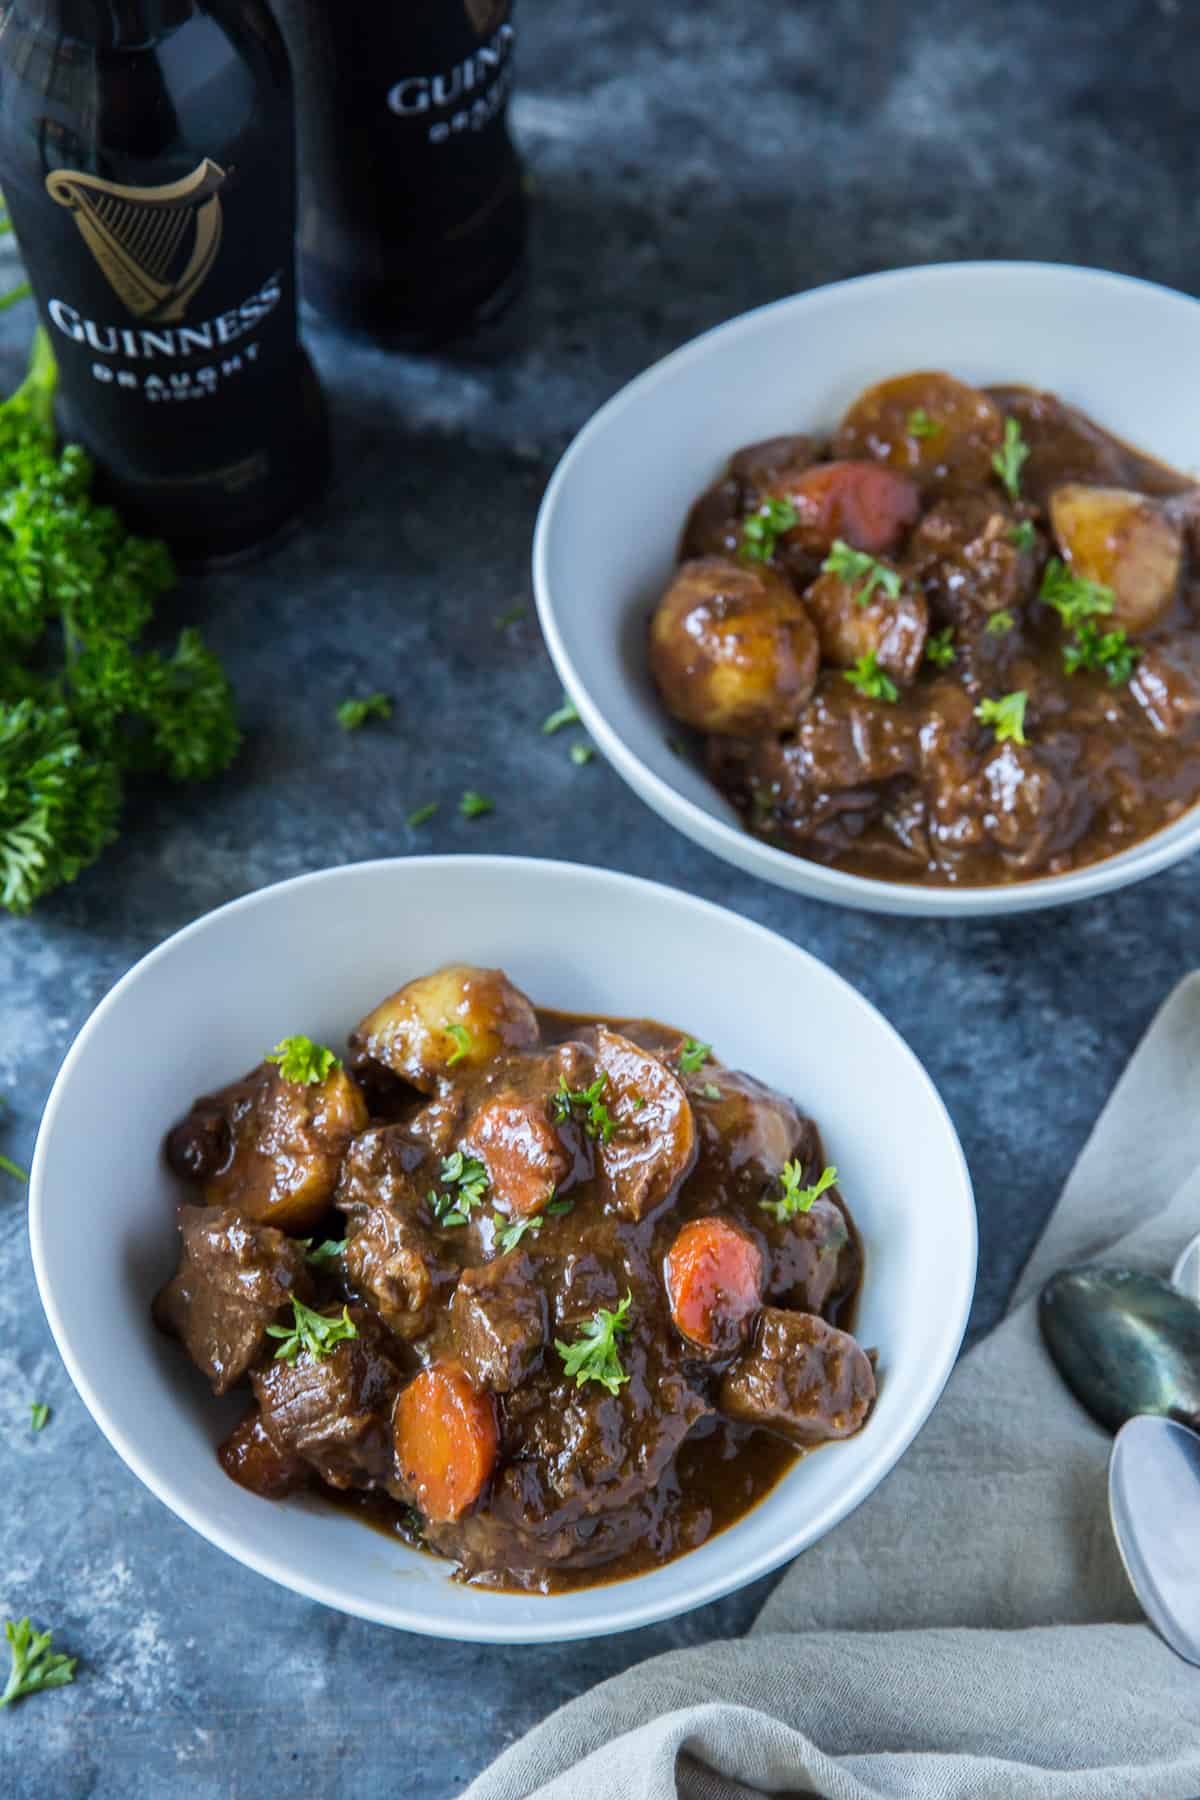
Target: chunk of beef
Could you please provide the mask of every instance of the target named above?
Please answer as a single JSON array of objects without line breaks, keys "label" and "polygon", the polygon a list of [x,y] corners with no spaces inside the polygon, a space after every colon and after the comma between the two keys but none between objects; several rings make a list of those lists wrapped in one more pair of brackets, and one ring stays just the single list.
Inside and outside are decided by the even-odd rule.
[{"label": "chunk of beef", "polygon": [[767,1298],[785,1307],[812,1313],[823,1313],[830,1303],[855,1288],[859,1275],[860,1257],[844,1215],[835,1201],[823,1197],[816,1200],[810,1210],[778,1223],[765,1214],[760,1228],[768,1247]]},{"label": "chunk of beef", "polygon": [[184,1206],[180,1208],[181,1255],[179,1271],[154,1299],[154,1316],[159,1326],[181,1339],[193,1361],[207,1376],[215,1394],[223,1394],[239,1382],[264,1349],[266,1328],[276,1321],[294,1293],[305,1299],[312,1293],[302,1245],[273,1228],[245,1218],[231,1208]]},{"label": "chunk of beef", "polygon": [[[1034,595],[1040,554],[1036,547],[1026,548],[1014,536],[1016,517],[998,494],[994,499],[979,493],[943,499],[926,514],[909,541],[908,565],[921,585],[936,623],[953,626],[961,663],[964,646],[976,644],[992,660],[1004,653],[1003,637],[984,637],[990,618],[1003,611],[1018,617]],[[956,665],[956,674],[961,678],[964,668]]]},{"label": "chunk of beef", "polygon": [[302,1351],[294,1365],[275,1359],[253,1372],[252,1383],[261,1411],[262,1427],[280,1456],[298,1458],[312,1466],[323,1481],[338,1489],[384,1485],[393,1475],[391,1412],[400,1381],[399,1368],[381,1347],[380,1334],[363,1308],[351,1309],[360,1336],[339,1342],[329,1355],[318,1358]]},{"label": "chunk of beef", "polygon": [[479,1267],[465,1270],[456,1286],[450,1306],[450,1323],[457,1354],[476,1386],[497,1393],[509,1393],[527,1379],[538,1362],[549,1336],[547,1300],[544,1289],[534,1278],[534,1266],[529,1256],[519,1249]]},{"label": "chunk of beef", "polygon": [[540,1213],[571,1174],[575,1160],[561,1139],[549,1114],[548,1101],[556,1086],[550,1074],[551,1063],[547,1060],[545,1082],[531,1094],[509,1089],[489,1097],[469,1121],[462,1148],[482,1162],[487,1170],[493,1197],[510,1217],[529,1216]]},{"label": "chunk of beef", "polygon": [[771,1431],[802,1447],[851,1436],[864,1424],[875,1398],[876,1384],[871,1362],[856,1341],[815,1315],[764,1308],[753,1347],[737,1361],[722,1379],[718,1405],[727,1416]]},{"label": "chunk of beef", "polygon": [[1163,738],[1182,738],[1195,735],[1200,728],[1200,648],[1192,634],[1179,634],[1147,646],[1137,664],[1129,689],[1153,731]]},{"label": "chunk of beef", "polygon": [[218,1450],[218,1458],[227,1475],[240,1485],[263,1498],[277,1499],[308,1486],[313,1478],[313,1469],[303,1458],[278,1449],[264,1429],[259,1408],[255,1406],[239,1423]]},{"label": "chunk of beef", "polygon": [[362,1133],[354,1141],[344,1159],[334,1199],[335,1206],[344,1214],[351,1232],[358,1229],[370,1211],[379,1205],[400,1213],[416,1213],[434,1179],[428,1145],[414,1138],[407,1125],[382,1127]]},{"label": "chunk of beef", "polygon": [[690,510],[681,542],[679,556],[681,561],[717,556],[735,558],[740,545],[742,521],[746,507],[746,498],[741,480],[725,476],[702,494]]},{"label": "chunk of beef", "polygon": [[790,1158],[807,1155],[809,1142],[816,1139],[815,1127],[800,1115],[793,1102],[745,1073],[706,1063],[689,1087],[696,1116],[700,1148],[698,1168],[706,1179],[714,1178],[742,1204],[754,1205]]},{"label": "chunk of beef", "polygon": [[206,1205],[232,1208],[245,1216],[293,1232],[308,1232],[328,1207],[347,1145],[368,1123],[366,1105],[358,1088],[339,1066],[322,1081],[311,1084],[284,1079],[277,1065],[264,1063],[241,1081],[195,1103],[191,1116],[173,1131],[167,1145],[172,1166],[202,1179]]},{"label": "chunk of beef", "polygon": [[368,1210],[347,1243],[343,1261],[347,1280],[377,1312],[390,1331],[403,1340],[415,1340],[425,1335],[435,1324],[435,1310],[456,1275],[453,1263],[441,1255],[437,1239],[416,1214],[382,1204]]},{"label": "chunk of beef", "polygon": [[596,1138],[597,1158],[610,1207],[626,1218],[640,1221],[662,1203],[691,1172],[696,1156],[696,1131],[693,1110],[680,1080],[660,1060],[603,1024],[594,1029],[595,1067],[606,1080],[601,1097],[612,1126],[611,1134],[602,1130]]}]

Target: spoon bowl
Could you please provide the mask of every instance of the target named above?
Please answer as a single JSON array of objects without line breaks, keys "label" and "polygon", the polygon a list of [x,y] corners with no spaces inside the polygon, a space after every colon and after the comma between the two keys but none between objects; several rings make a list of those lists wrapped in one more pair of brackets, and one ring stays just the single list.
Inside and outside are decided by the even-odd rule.
[{"label": "spoon bowl", "polygon": [[1145,1416],[1131,1419],[1116,1436],[1109,1464],[1109,1504],[1113,1531],[1129,1580],[1151,1624],[1181,1658],[1200,1666],[1200,1565],[1194,1549],[1200,1538],[1200,1436],[1171,1419]]},{"label": "spoon bowl", "polygon": [[1139,1414],[1159,1415],[1192,1427],[1200,1426],[1200,1306],[1164,1281],[1142,1271],[1087,1267],[1059,1272],[1044,1285],[1039,1300],[1039,1322],[1047,1347],[1068,1387],[1093,1418],[1114,1433]]}]

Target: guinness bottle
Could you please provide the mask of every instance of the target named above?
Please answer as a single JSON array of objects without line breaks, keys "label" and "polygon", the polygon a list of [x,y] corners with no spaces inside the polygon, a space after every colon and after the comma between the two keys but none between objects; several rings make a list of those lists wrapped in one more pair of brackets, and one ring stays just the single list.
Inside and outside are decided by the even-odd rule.
[{"label": "guinness bottle", "polygon": [[294,265],[295,185],[292,94],[286,48],[263,0],[0,0],[0,183],[59,368],[60,423],[65,437],[83,444],[97,462],[98,486],[134,527],[164,537],[184,559],[211,559],[245,550],[274,531],[310,499],[328,470],[327,432],[321,389],[297,336]]},{"label": "guinness bottle", "polygon": [[500,308],[509,295],[524,245],[525,213],[520,167],[505,121],[515,39],[508,0],[275,0],[295,72],[301,153],[300,268],[304,296],[317,311],[350,328],[389,342],[426,346],[457,335]]}]

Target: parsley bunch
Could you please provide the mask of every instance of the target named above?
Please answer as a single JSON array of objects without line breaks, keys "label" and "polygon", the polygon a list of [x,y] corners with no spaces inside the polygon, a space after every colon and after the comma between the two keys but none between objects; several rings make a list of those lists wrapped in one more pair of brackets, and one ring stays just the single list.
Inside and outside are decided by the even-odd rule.
[{"label": "parsley bunch", "polygon": [[176,780],[208,779],[232,762],[240,741],[228,679],[195,630],[183,631],[171,656],[137,648],[159,596],[175,584],[175,572],[165,545],[130,534],[114,511],[90,499],[92,463],[77,445],[56,446],[53,419],[56,367],[46,334],[38,330],[24,383],[0,407],[0,904],[18,914],[92,863],[117,834],[127,779],[162,772]]}]

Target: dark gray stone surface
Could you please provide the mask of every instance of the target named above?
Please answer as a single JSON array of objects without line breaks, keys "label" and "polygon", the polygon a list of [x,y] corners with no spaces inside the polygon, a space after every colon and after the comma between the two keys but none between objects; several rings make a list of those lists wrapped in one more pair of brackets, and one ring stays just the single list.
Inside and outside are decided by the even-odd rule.
[{"label": "dark gray stone surface", "polygon": [[[492,617],[527,594],[528,537],[553,460],[594,407],[648,362],[713,322],[802,286],[907,261],[1014,255],[1106,264],[1193,289],[1198,283],[1200,36],[1180,0],[1096,0],[1087,7],[844,0],[838,6],[525,3],[519,130],[537,184],[531,279],[524,303],[487,339],[431,361],[392,358],[313,335],[335,414],[339,474],[324,506],[272,559],[180,592],[180,613],[199,616],[237,675],[249,740],[237,770],[210,789],[140,798],[105,864],[22,922],[0,923],[0,1149],[26,1162],[54,1069],[92,1006],[133,960],[181,924],[244,890],[327,863],[422,850],[482,849],[589,860],[681,885],[743,912],[813,949],[874,999],[929,1065],[960,1130],[977,1184],[983,1239],[975,1331],[992,1323],[1096,1113],[1155,1006],[1200,955],[1194,861],[1126,893],[1063,913],[975,926],[889,921],[825,909],[751,882],[660,826],[601,762],[580,770],[536,727],[559,693],[531,616],[501,632]],[[17,1186],[0,1192],[0,1469],[0,1608],[51,1624],[82,1661],[77,1685],[0,1717],[0,1791],[52,1797],[317,1795],[446,1800],[509,1739],[586,1685],[650,1653],[745,1628],[764,1588],[633,1636],[536,1651],[459,1647],[391,1633],[321,1610],[243,1571],[178,1524],[127,1472],[89,1421],[58,1362],[34,1293]],[[397,695],[393,720],[350,739],[329,728],[338,698],[378,686]],[[496,796],[496,814],[472,825],[452,805],[470,784]],[[3,320],[4,376],[13,374],[28,315]],[[431,797],[443,801],[436,823],[414,833],[404,814]],[[53,1404],[49,1429],[30,1435],[28,1400]]]}]

